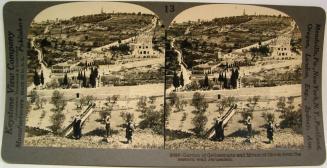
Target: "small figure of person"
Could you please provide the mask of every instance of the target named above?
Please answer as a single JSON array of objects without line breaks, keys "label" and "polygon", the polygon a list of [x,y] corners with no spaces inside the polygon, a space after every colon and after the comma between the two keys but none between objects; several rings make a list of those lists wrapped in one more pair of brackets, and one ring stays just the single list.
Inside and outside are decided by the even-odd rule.
[{"label": "small figure of person", "polygon": [[267,125],[267,137],[269,141],[269,143],[270,145],[273,141],[273,136],[274,130],[272,121],[269,121]]},{"label": "small figure of person", "polygon": [[110,135],[110,115],[107,115],[105,118],[105,125],[106,133],[106,137],[107,139]]},{"label": "small figure of person", "polygon": [[248,116],[245,122],[246,126],[247,126],[248,134],[248,138],[249,140],[252,136],[253,138],[252,129],[252,121],[251,116]]},{"label": "small figure of person", "polygon": [[219,141],[223,141],[224,139],[224,134],[223,121],[219,118],[218,118],[215,123],[214,127],[215,131],[215,137],[214,139]]},{"label": "small figure of person", "polygon": [[132,138],[134,130],[134,129],[133,125],[131,121],[128,121],[126,127],[126,136],[125,136],[127,140],[127,143],[131,143],[130,142],[132,143]]},{"label": "small figure of person", "polygon": [[75,117],[73,123],[73,134],[75,139],[80,139],[81,137],[81,119],[79,115],[78,115],[76,116]]}]

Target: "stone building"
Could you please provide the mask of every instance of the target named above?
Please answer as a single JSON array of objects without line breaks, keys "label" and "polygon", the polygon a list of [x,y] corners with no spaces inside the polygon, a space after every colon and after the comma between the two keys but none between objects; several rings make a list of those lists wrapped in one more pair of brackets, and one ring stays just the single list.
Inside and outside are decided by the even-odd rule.
[{"label": "stone building", "polygon": [[151,33],[143,33],[132,39],[132,41],[131,46],[133,50],[132,54],[134,58],[155,58],[159,57],[160,54],[159,51],[154,50],[153,48],[152,37]]},{"label": "stone building", "polygon": [[291,37],[286,35],[282,35],[271,41],[272,56],[275,58],[280,58],[289,59],[293,57],[294,56],[291,50],[291,46],[290,41],[291,41]]}]

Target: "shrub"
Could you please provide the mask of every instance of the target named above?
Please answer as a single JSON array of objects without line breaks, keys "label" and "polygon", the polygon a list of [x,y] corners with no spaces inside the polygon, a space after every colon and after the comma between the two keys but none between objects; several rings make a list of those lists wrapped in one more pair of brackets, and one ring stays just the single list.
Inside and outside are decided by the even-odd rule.
[{"label": "shrub", "polygon": [[192,122],[194,126],[193,131],[196,135],[196,136],[200,138],[204,138],[205,133],[206,129],[205,131],[205,126],[208,120],[206,116],[202,113],[197,113],[192,120]]},{"label": "shrub", "polygon": [[230,107],[236,102],[236,98],[234,97],[228,97],[221,100],[221,101],[216,104],[216,105],[218,109],[219,114],[222,115],[224,112],[226,107]]},{"label": "shrub", "polygon": [[54,113],[51,117],[51,121],[52,125],[50,128],[53,132],[55,134],[59,134],[61,133],[62,125],[65,119],[65,115],[61,112],[63,111],[54,111]]},{"label": "shrub", "polygon": [[64,116],[63,111],[65,107],[67,104],[66,100],[64,100],[64,96],[63,94],[56,90],[57,91],[54,91],[52,96],[51,99],[51,103],[56,107],[50,110],[54,112],[52,116],[51,115],[51,120],[52,126],[49,128],[51,128],[54,134],[60,134],[61,132],[61,128],[63,123],[65,119],[65,114]]},{"label": "shrub", "polygon": [[129,112],[121,112],[120,115],[125,122],[125,123],[129,122],[133,122],[134,120],[134,114]]},{"label": "shrub", "polygon": [[248,98],[246,106],[246,108],[243,108],[241,113],[242,119],[242,121],[244,121],[250,116],[252,118],[253,118],[253,114],[254,110],[257,105],[260,98],[259,96],[256,96]]},{"label": "shrub", "polygon": [[164,124],[164,115],[163,110],[157,111],[153,108],[151,107],[149,107],[145,109],[145,112],[139,117],[143,120],[139,123],[139,127],[142,129],[149,128],[153,130],[155,132],[159,134],[163,134]]},{"label": "shrub", "polygon": [[277,107],[276,111],[281,113],[281,115],[280,117],[282,120],[280,124],[281,128],[290,128],[298,132],[302,132],[302,115],[301,106],[300,104],[298,110],[295,110],[294,103],[294,97],[288,97],[286,103],[286,98],[284,97],[280,97],[277,103]]},{"label": "shrub", "polygon": [[32,103],[36,102],[36,101],[39,97],[38,93],[34,90],[33,89],[30,93],[31,100],[30,98],[31,102]]},{"label": "shrub", "polygon": [[172,107],[173,106],[175,105],[178,100],[179,102],[179,99],[176,93],[175,92],[171,92],[170,94],[169,92],[168,99],[170,100],[169,103]]},{"label": "shrub", "polygon": [[42,98],[38,97],[35,102],[36,105],[38,109],[43,108],[43,105],[48,101],[44,98]]},{"label": "shrub", "polygon": [[176,103],[175,104],[176,110],[177,112],[182,111],[183,111],[185,106],[187,105],[187,101],[185,100],[177,99]]},{"label": "shrub", "polygon": [[273,124],[275,121],[275,114],[271,112],[264,112],[263,111],[262,116],[267,123],[271,121]]},{"label": "shrub", "polygon": [[195,115],[192,121],[193,127],[194,125],[193,131],[196,135],[198,137],[203,138],[205,134],[205,126],[208,120],[206,116],[205,115],[206,109],[208,108],[208,104],[205,100],[204,95],[203,95],[198,92],[197,92],[193,94],[192,103],[192,107],[193,105],[195,109],[193,112]]},{"label": "shrub", "polygon": [[60,91],[55,90],[52,95],[51,99],[51,103],[54,105],[56,110],[62,111],[65,107],[67,104],[66,100],[64,100],[64,96],[63,93],[58,92]]}]

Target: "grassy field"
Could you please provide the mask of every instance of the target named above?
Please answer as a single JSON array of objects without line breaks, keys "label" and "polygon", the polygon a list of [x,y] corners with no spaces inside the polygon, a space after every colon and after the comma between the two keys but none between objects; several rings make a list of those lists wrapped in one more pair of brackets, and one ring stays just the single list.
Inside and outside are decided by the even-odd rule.
[{"label": "grassy field", "polygon": [[[61,126],[62,129],[66,127],[73,122],[75,116],[82,113],[86,109],[87,105],[78,110],[76,106],[77,101],[76,96],[77,92],[81,93],[81,97],[88,96],[92,96],[95,98],[94,102],[96,105],[91,115],[87,118],[82,127],[83,138],[78,141],[69,138],[65,138],[57,135],[53,135],[50,128],[52,125],[51,118],[54,113],[51,109],[55,106],[49,102],[54,90],[39,90],[37,91],[41,98],[45,98],[47,101],[42,108],[37,108],[35,104],[31,104],[31,109],[27,116],[26,122],[27,130],[25,133],[25,145],[30,146],[55,147],[79,147],[102,148],[161,148],[163,145],[163,137],[149,130],[145,129],[144,130],[138,129],[139,123],[143,120],[139,117],[141,112],[137,110],[137,104],[141,96],[144,96],[148,97],[153,96],[156,98],[152,105],[155,106],[155,111],[160,112],[164,102],[163,93],[164,89],[162,84],[157,84],[155,85],[146,85],[114,87],[102,87],[91,89],[80,89],[76,90],[72,89],[59,89],[59,91],[63,93],[67,104],[63,112],[65,119]],[[111,118],[110,123],[113,134],[108,143],[102,140],[105,134],[105,127],[102,116],[100,115],[101,111],[106,110],[107,96],[119,95],[119,96],[111,111]],[[121,112],[128,112],[133,114],[134,118],[133,122],[137,128],[133,137],[133,144],[125,144],[125,130],[122,125],[126,123],[121,116]]]},{"label": "grassy field", "polygon": [[[293,105],[297,111],[302,101],[300,96],[301,90],[301,85],[283,85],[285,86],[252,88],[244,88],[233,90],[198,91],[177,92],[178,98],[186,101],[187,105],[181,110],[179,112],[175,106],[172,107],[172,112],[170,113],[166,127],[168,133],[167,136],[167,149],[221,149],[225,150],[232,149],[240,150],[247,149],[268,149],[275,148],[298,149],[303,147],[303,135],[295,132],[290,129],[286,129],[276,128],[278,129],[275,134],[276,139],[274,144],[267,144],[266,131],[265,126],[267,122],[263,116],[266,112],[274,114],[275,118],[275,123],[278,124],[282,121],[281,113],[277,111],[277,102],[280,97],[294,97]],[[218,111],[219,100],[217,95],[220,94],[223,99],[232,96],[236,98],[237,109],[235,114],[229,121],[224,132],[226,137],[225,141],[220,143],[202,139],[197,139],[192,130],[194,127],[192,120],[196,115],[192,112],[196,109],[191,105],[194,92],[198,92],[204,95],[205,100],[208,104],[208,107],[204,113],[208,120],[205,126],[206,131],[214,125],[215,119],[221,115]],[[259,100],[253,111],[252,123],[252,127],[255,133],[255,137],[250,144],[245,141],[247,129],[242,117],[242,109],[247,108],[248,98],[253,97],[254,96],[259,96]],[[229,109],[225,108],[224,113]]]},{"label": "grassy field", "polygon": [[[274,142],[271,144],[267,144],[268,140],[264,131],[259,132],[251,139],[251,143],[246,140],[245,136],[241,137],[232,135],[227,136],[224,141],[220,142],[213,141],[205,139],[198,139],[194,137],[190,137],[182,139],[179,139],[168,141],[165,143],[166,149],[187,149],[216,150],[235,150],[268,149],[301,149],[304,147],[304,143],[303,136],[295,133],[291,130],[287,129],[288,130],[280,130],[274,134]],[[245,130],[240,130],[239,133],[244,135]]]},{"label": "grassy field", "polygon": [[24,146],[43,147],[58,147],[81,148],[98,148],[103,149],[107,148],[124,149],[158,149],[163,148],[164,142],[163,136],[154,133],[150,130],[138,130],[140,129],[135,130],[133,137],[133,143],[127,144],[125,136],[125,130],[121,129],[116,131],[114,135],[107,140],[103,138],[104,137],[98,134],[105,131],[103,130],[95,131],[92,133],[85,134],[81,139],[77,140],[63,137],[55,136],[51,134],[47,134],[40,136],[34,136],[30,137],[27,135],[24,140]]}]

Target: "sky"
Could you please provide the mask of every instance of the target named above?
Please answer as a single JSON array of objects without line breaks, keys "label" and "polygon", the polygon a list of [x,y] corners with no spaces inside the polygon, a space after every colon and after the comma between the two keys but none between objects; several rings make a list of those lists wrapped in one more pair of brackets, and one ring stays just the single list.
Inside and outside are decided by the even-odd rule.
[{"label": "sky", "polygon": [[187,21],[197,21],[198,19],[205,20],[211,20],[214,18],[219,18],[223,17],[236,16],[243,15],[243,10],[245,10],[245,13],[251,15],[255,13],[258,14],[273,15],[277,15],[281,14],[283,16],[287,16],[285,13],[269,8],[250,5],[225,4],[211,4],[209,5],[204,5],[198,6],[185,10],[175,17],[174,20],[178,23],[184,22]]},{"label": "sky", "polygon": [[126,12],[130,13],[135,12],[135,13],[140,12],[149,14],[153,14],[153,12],[146,8],[136,5],[127,3],[115,2],[74,2],[72,3],[67,3],[53,6],[45,9],[38,14],[33,20],[37,22],[49,20],[55,20],[56,18],[61,19],[68,19],[74,16],[79,16],[93,14],[98,14],[102,11],[100,10],[103,9],[103,11],[108,13],[113,11],[118,12]]}]

